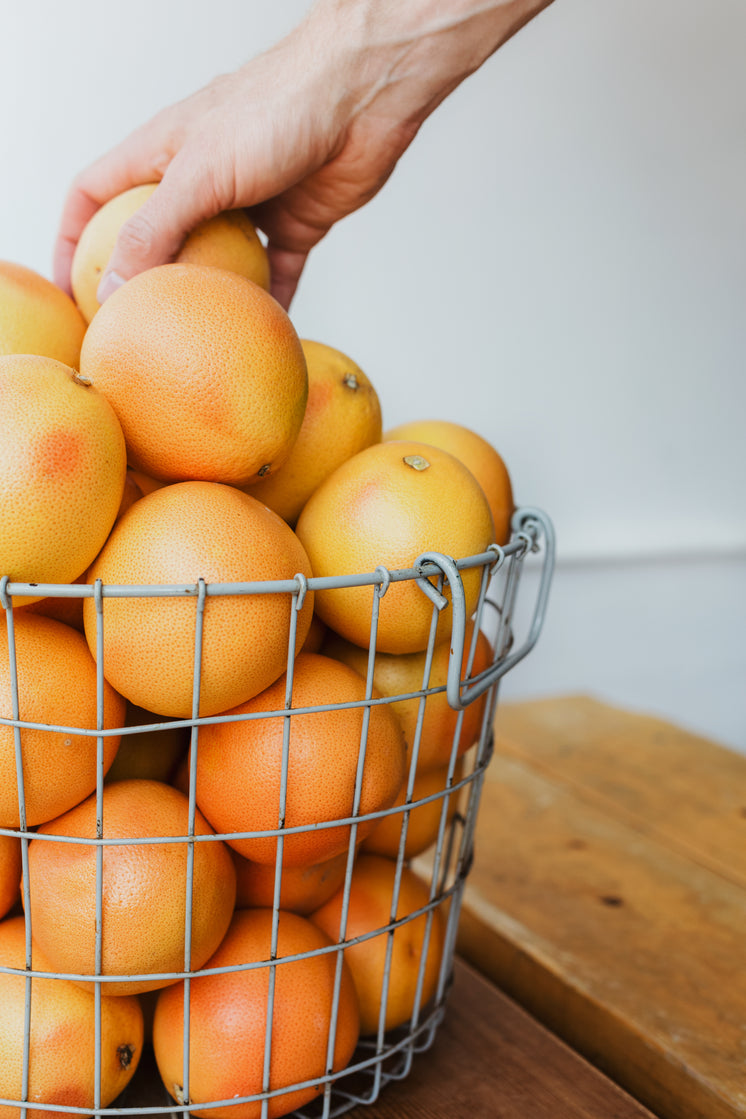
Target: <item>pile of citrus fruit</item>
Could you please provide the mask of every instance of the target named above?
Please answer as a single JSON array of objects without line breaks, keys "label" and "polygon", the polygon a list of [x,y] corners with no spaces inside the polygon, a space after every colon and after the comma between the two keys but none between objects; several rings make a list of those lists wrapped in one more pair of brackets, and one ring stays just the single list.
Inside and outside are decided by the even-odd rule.
[{"label": "pile of citrus fruit", "polygon": [[[381,595],[372,629],[373,585],[332,586],[337,576],[408,569],[424,550],[469,557],[508,540],[513,505],[510,478],[498,453],[474,432],[448,421],[420,421],[384,433],[377,390],[353,360],[327,344],[299,338],[288,315],[268,293],[269,272],[262,243],[242,213],[222,215],[192,233],[178,260],[136,276],[99,307],[94,293],[120,225],[152,187],[144,185],[101,208],[81,239],[73,267],[73,299],[29,268],[0,262],[0,591],[5,609],[0,635],[0,976],[0,1099],[21,1100],[24,1062],[29,1102],[104,1108],[127,1086],[150,1043],[167,1092],[198,1115],[247,1119],[261,1113],[260,1102],[229,1102],[270,1090],[269,1116],[284,1115],[324,1090],[317,1081],[348,1066],[360,1038],[403,1025],[436,991],[444,945],[444,917],[409,861],[434,844],[457,800],[446,795],[480,732],[482,704],[456,715],[440,690],[422,702],[414,693],[445,685],[450,642],[446,608],[429,651],[434,606],[414,580],[392,581]],[[141,592],[55,597],[43,584],[141,588]],[[481,632],[467,637],[475,675],[493,659],[488,639]],[[480,572],[463,572],[468,617],[478,600]],[[7,582],[37,585],[40,592],[8,597]],[[264,1067],[271,970],[271,1062]],[[96,1041],[94,976],[100,976],[100,1038]],[[24,1025],[27,985],[31,991],[30,1028]],[[184,1013],[189,1015],[188,1064],[184,1052]],[[205,598],[172,588],[205,586]],[[412,813],[386,811],[421,799]],[[296,593],[260,588],[278,581]]]}]

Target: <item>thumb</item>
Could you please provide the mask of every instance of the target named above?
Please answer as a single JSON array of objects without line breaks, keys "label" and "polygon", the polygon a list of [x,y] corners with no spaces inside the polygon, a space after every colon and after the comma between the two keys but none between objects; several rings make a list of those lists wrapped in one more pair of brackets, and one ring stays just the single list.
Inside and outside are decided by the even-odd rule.
[{"label": "thumb", "polygon": [[218,213],[220,208],[216,200],[216,193],[206,179],[195,182],[177,156],[170,164],[162,180],[155,190],[137,211],[120,229],[115,246],[98,286],[97,296],[100,303],[104,302],[117,288],[140,272],[175,259],[186,237],[197,225]]}]

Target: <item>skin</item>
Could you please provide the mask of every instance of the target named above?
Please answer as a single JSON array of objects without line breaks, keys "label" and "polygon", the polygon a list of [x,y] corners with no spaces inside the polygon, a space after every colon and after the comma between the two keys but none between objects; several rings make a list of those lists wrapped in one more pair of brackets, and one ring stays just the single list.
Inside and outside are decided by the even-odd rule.
[{"label": "skin", "polygon": [[162,111],[84,171],[74,180],[64,207],[55,252],[55,282],[70,293],[70,267],[77,240],[92,214],[111,197],[139,183],[158,181],[160,186],[123,228],[98,293],[101,302],[124,281],[146,269],[171,260],[192,228],[223,210],[243,207],[266,236],[272,276],[272,294],[288,310],[309,252],[339,220],[362,206],[380,190],[426,118],[460,83],[552,0],[396,0],[316,0],[305,19],[284,39],[231,74],[219,76],[206,87]]}]

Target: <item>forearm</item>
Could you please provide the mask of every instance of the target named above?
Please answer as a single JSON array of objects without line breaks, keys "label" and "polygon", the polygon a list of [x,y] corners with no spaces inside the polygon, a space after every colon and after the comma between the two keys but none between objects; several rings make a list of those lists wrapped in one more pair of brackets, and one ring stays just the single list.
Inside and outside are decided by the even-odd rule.
[{"label": "forearm", "polygon": [[465,78],[478,69],[489,56],[549,4],[552,0],[318,0],[307,17],[306,30],[328,49],[333,45],[334,65],[342,69],[348,97],[347,113],[352,117],[369,108],[418,126]]}]

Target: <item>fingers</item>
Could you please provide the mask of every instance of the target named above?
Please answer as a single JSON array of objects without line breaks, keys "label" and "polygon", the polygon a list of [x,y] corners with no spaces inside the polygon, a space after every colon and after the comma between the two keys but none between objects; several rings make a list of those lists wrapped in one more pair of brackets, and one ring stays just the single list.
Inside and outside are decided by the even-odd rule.
[{"label": "fingers", "polygon": [[270,241],[267,247],[267,253],[269,261],[271,281],[270,292],[285,310],[289,311],[290,306],[308,256],[308,252],[295,252],[273,247]]},{"label": "fingers", "polygon": [[227,206],[215,181],[216,166],[214,161],[200,157],[199,152],[188,147],[181,150],[173,159],[156,189],[129,221],[122,226],[109,262],[98,289],[98,298],[101,303],[123,283],[141,272],[174,259],[188,233],[203,221],[214,216]]},{"label": "fingers", "polygon": [[72,261],[77,243],[84,227],[99,207],[100,203],[80,187],[75,186],[71,189],[65,204],[58,234],[53,253],[53,276],[56,284],[72,296],[70,277]]},{"label": "fingers", "polygon": [[97,210],[110,199],[131,187],[161,180],[176,148],[183,130],[177,108],[165,111],[137,130],[80,174],[72,184],[64,205],[53,255],[53,274],[56,283],[70,294],[70,269],[76,246],[86,224]]}]

